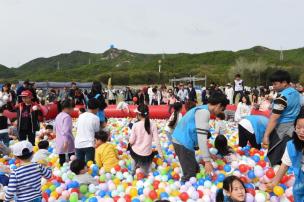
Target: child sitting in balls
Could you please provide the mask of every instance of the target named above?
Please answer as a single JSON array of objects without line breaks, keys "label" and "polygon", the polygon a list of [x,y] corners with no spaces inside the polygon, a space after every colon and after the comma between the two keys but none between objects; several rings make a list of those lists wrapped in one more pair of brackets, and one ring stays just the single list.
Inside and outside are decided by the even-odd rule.
[{"label": "child sitting in balls", "polygon": [[115,146],[108,142],[109,137],[108,133],[102,130],[99,133],[95,134],[95,148],[96,146],[95,155],[95,161],[97,165],[101,168],[104,168],[106,172],[110,172],[112,168],[113,168],[117,165],[119,160],[118,159],[117,150],[116,152]]},{"label": "child sitting in balls", "polygon": [[294,172],[295,177],[295,181],[293,187],[293,193],[294,201],[304,201],[304,188],[303,184],[304,180],[304,165],[303,161],[304,139],[304,109],[302,106],[300,113],[295,122],[295,130],[293,133],[293,138],[287,144],[284,154],[282,158],[282,163],[276,175],[270,183],[266,184],[267,189],[276,193],[278,188],[277,184],[278,185],[283,177],[287,171],[289,167],[292,167]]},{"label": "child sitting in balls", "polygon": [[215,134],[220,135],[224,135],[224,134],[226,130],[226,126],[224,120],[225,122],[225,115],[222,111],[222,113],[220,113],[216,115],[215,124]]},{"label": "child sitting in balls", "polygon": [[53,131],[53,125],[51,125],[49,124],[44,127],[46,128],[41,130],[39,135],[38,136],[40,140],[52,140],[56,138],[56,136]]},{"label": "child sitting in balls", "polygon": [[49,155],[48,149],[49,145],[49,142],[45,140],[38,142],[38,146],[39,150],[34,154],[32,159],[31,162],[33,162],[45,164],[46,160]]},{"label": "child sitting in balls", "polygon": [[226,162],[231,162],[238,159],[238,157],[237,155],[228,144],[226,137],[223,135],[218,135],[215,140],[214,143],[214,147],[215,147],[217,151],[217,155],[221,157],[222,158],[224,158],[228,161]]},{"label": "child sitting in balls", "polygon": [[216,198],[216,202],[245,202],[246,196],[246,191],[244,183],[237,177],[235,176],[229,176],[225,178],[223,182],[223,189],[220,189],[217,193]]},{"label": "child sitting in balls", "polygon": [[50,168],[46,168],[40,164],[35,163],[31,163],[31,159],[33,155],[33,147],[31,143],[27,141],[22,141],[15,144],[12,148],[12,152],[16,159],[20,161],[20,166],[12,171],[11,172],[8,185],[8,189],[6,191],[5,197],[5,201],[12,201],[15,196],[15,201],[22,201],[35,202],[41,201],[42,197],[41,190],[41,178],[44,177],[47,179],[51,178],[52,174],[52,170]]},{"label": "child sitting in balls", "polygon": [[97,180],[90,175],[89,175],[87,171],[88,171],[86,164],[83,160],[76,159],[72,161],[70,165],[70,169],[73,173],[77,174],[76,175],[73,180],[77,181],[80,184],[85,184],[90,185],[88,184],[93,184],[97,185],[98,184]]}]

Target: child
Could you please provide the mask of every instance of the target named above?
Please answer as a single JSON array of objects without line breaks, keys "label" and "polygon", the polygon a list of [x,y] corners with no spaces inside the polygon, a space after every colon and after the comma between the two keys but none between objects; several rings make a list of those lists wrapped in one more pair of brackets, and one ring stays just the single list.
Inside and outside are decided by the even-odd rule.
[{"label": "child", "polygon": [[104,122],[101,122],[101,123],[100,127],[102,131],[106,132],[108,135],[108,141],[111,141],[111,136],[109,128],[107,126],[108,120],[106,117]]},{"label": "child", "polygon": [[56,136],[53,131],[53,125],[47,124],[49,125],[46,125],[45,129],[42,129],[42,130],[38,137],[39,137],[40,140],[52,140],[56,138]]},{"label": "child", "polygon": [[223,135],[218,135],[215,140],[214,143],[214,147],[217,149],[218,153],[217,153],[221,158],[225,158],[228,162],[232,162],[233,160],[237,160],[238,158],[237,154],[235,154],[231,147],[228,146],[228,143],[226,137]]},{"label": "child", "polygon": [[232,175],[225,178],[223,182],[223,188],[218,191],[216,197],[216,202],[245,202],[246,196],[246,191],[244,183],[237,177]]},{"label": "child", "polygon": [[172,141],[172,137],[171,135],[178,122],[182,119],[182,115],[181,112],[182,108],[182,104],[183,103],[177,102],[173,104],[174,111],[171,115],[169,119],[167,124],[166,125],[165,130],[167,134],[167,136],[170,142]]},{"label": "child", "polygon": [[243,118],[251,114],[251,103],[248,96],[247,95],[243,95],[240,100],[240,101],[237,106],[237,109],[235,113],[235,121],[238,122]]},{"label": "child", "polygon": [[9,119],[5,116],[3,114],[4,110],[3,107],[0,107],[0,141],[1,141],[7,146],[9,146],[9,133],[8,135],[9,130],[8,129],[10,124],[11,124]]},{"label": "child", "polygon": [[33,147],[31,143],[27,141],[21,141],[12,146],[12,150],[15,157],[17,159],[20,161],[20,166],[14,170],[11,171],[10,177],[7,190],[5,196],[5,201],[11,201],[16,197],[16,201],[37,202],[41,201],[42,196],[41,193],[41,180],[42,176],[48,179],[52,177],[52,169],[44,167],[40,164],[30,162],[33,154]]},{"label": "child", "polygon": [[293,138],[287,144],[284,154],[282,158],[282,163],[275,177],[271,182],[266,185],[269,190],[272,190],[274,186],[278,185],[284,175],[287,171],[289,167],[292,167],[294,172],[295,177],[295,181],[293,187],[293,191],[294,201],[304,201],[304,188],[303,184],[304,178],[304,165],[303,160],[304,138],[304,108],[302,107],[301,111],[295,122],[295,131],[293,134]]},{"label": "child", "polygon": [[154,158],[155,152],[152,152],[152,140],[156,145],[159,154],[163,159],[163,155],[160,144],[156,125],[151,122],[149,118],[149,109],[147,105],[141,104],[135,111],[137,114],[138,122],[134,123],[131,133],[129,141],[128,149],[132,158],[133,170],[133,174],[135,174],[136,168],[139,167],[142,169],[145,175],[148,175],[153,158]]},{"label": "child", "polygon": [[223,135],[224,134],[226,130],[226,126],[224,120],[225,122],[225,115],[222,111],[222,113],[220,113],[216,115],[215,128],[215,134],[219,135]]},{"label": "child", "polygon": [[75,178],[73,179],[76,181],[80,184],[85,184],[90,185],[88,184],[93,184],[97,185],[98,184],[96,179],[95,179],[90,175],[86,172],[88,171],[86,165],[86,164],[83,160],[77,159],[76,159],[72,161],[70,165],[70,170],[76,174]]},{"label": "child", "polygon": [[95,145],[96,149],[95,154],[95,161],[98,166],[104,168],[106,172],[110,172],[112,168],[114,168],[118,163],[118,158],[116,150],[114,146],[108,142],[108,134],[104,131],[101,130],[99,133],[95,134]]},{"label": "child", "polygon": [[18,139],[18,133],[17,122],[17,118],[13,118],[12,120],[11,118],[11,125],[8,130],[9,132],[8,131],[9,135],[9,139],[11,140],[15,140]]},{"label": "child", "polygon": [[86,112],[86,109],[84,108],[80,108],[79,111],[79,115],[80,115]]},{"label": "child", "polygon": [[45,162],[46,160],[49,155],[48,149],[49,145],[49,142],[45,140],[38,142],[38,146],[39,150],[34,154],[32,159],[31,162],[42,163],[40,162]]}]

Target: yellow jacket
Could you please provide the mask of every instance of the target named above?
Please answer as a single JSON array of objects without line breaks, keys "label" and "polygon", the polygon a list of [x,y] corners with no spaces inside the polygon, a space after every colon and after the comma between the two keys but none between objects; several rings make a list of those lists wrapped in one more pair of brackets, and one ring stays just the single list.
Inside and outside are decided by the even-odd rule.
[{"label": "yellow jacket", "polygon": [[100,168],[102,167],[104,168],[106,172],[110,172],[112,168],[114,168],[118,163],[118,159],[116,150],[115,146],[110,143],[102,143],[97,149],[96,147],[95,156],[95,160],[97,164]]}]

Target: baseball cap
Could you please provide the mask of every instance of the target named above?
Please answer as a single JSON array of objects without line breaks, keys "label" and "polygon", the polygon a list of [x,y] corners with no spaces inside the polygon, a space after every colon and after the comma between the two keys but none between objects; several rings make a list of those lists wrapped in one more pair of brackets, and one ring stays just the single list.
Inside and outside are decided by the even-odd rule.
[{"label": "baseball cap", "polygon": [[17,143],[12,146],[12,151],[13,155],[18,157],[19,156],[23,156],[24,154],[24,149],[28,149],[30,153],[33,152],[33,147],[31,143],[27,141],[21,141]]},{"label": "baseball cap", "polygon": [[25,90],[24,92],[23,90],[20,96],[23,97],[32,97],[32,92],[29,90]]}]

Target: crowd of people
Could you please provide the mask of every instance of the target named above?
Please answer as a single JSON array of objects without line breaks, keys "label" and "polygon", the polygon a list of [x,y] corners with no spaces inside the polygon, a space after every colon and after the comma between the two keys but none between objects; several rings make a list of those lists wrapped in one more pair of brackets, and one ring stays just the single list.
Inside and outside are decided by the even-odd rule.
[{"label": "crowd of people", "polygon": [[[188,83],[186,87],[181,82],[177,87],[171,88],[164,86],[145,87],[140,90],[133,90],[129,87],[120,91],[109,86],[107,90],[103,90],[100,82],[93,82],[91,92],[83,91],[77,87],[76,83],[72,83],[70,89],[66,88],[59,90],[52,89],[46,94],[34,88],[34,84],[27,81],[16,90],[13,85],[5,84],[0,93],[0,149],[1,155],[13,155],[21,163],[18,168],[0,175],[2,184],[8,187],[6,191],[5,200],[28,201],[38,202],[42,199],[40,187],[41,177],[50,178],[52,174],[51,168],[47,168],[47,161],[49,141],[55,141],[56,151],[59,157],[59,165],[69,163],[71,171],[76,174],[76,180],[82,184],[98,184],[97,180],[87,173],[87,162],[94,162],[108,173],[119,163],[119,155],[115,146],[111,144],[111,134],[107,128],[107,118],[104,111],[108,104],[116,104],[118,100],[118,95],[122,94],[124,99],[119,102],[124,110],[128,104],[136,104],[137,122],[130,124],[131,132],[128,144],[128,149],[132,162],[132,174],[135,175],[137,169],[141,169],[147,178],[151,170],[153,158],[157,155],[163,160],[164,157],[156,124],[149,118],[149,105],[168,105],[168,109],[171,115],[167,122],[165,129],[169,142],[173,145],[175,154],[178,158],[183,174],[180,182],[185,183],[199,172],[200,168],[195,151],[200,149],[206,174],[213,175],[214,168],[212,161],[220,156],[230,161],[234,158],[240,158],[228,145],[224,132],[226,127],[223,121],[227,119],[226,107],[230,104],[236,104],[236,110],[232,120],[238,124],[239,139],[238,143],[240,147],[250,146],[257,149],[267,148],[267,156],[272,166],[281,165],[272,182],[266,184],[267,188],[271,189],[278,184],[289,167],[293,167],[296,178],[293,191],[295,201],[304,201],[304,186],[302,186],[302,177],[304,173],[302,160],[303,156],[304,134],[304,108],[301,109],[303,88],[299,85],[292,84],[289,73],[282,70],[273,73],[270,77],[272,88],[267,90],[263,87],[246,89],[240,74],[236,75],[233,85],[227,84],[224,88],[212,83],[208,89],[203,88],[201,92],[201,100],[198,99],[197,92],[192,83]],[[229,176],[223,182],[223,188],[217,192],[217,201],[245,201],[245,186],[241,179],[235,176]],[[53,125],[47,125],[40,130],[40,124],[42,113],[40,106],[46,102],[57,103],[59,112]],[[213,146],[218,150],[217,157],[209,152],[208,141],[210,134],[210,118],[211,114],[216,115],[215,126],[216,138]],[[73,121],[71,115],[75,105],[82,105],[86,108],[81,110],[76,125],[76,135],[73,134]],[[4,110],[17,111],[17,118],[12,121],[3,114]],[[252,110],[267,111],[271,112],[269,117],[251,114]],[[187,112],[182,116],[181,110],[185,104]],[[10,140],[19,140],[9,148]],[[40,148],[36,153],[32,148],[36,145]],[[156,151],[152,150],[152,145],[156,145]]]}]

